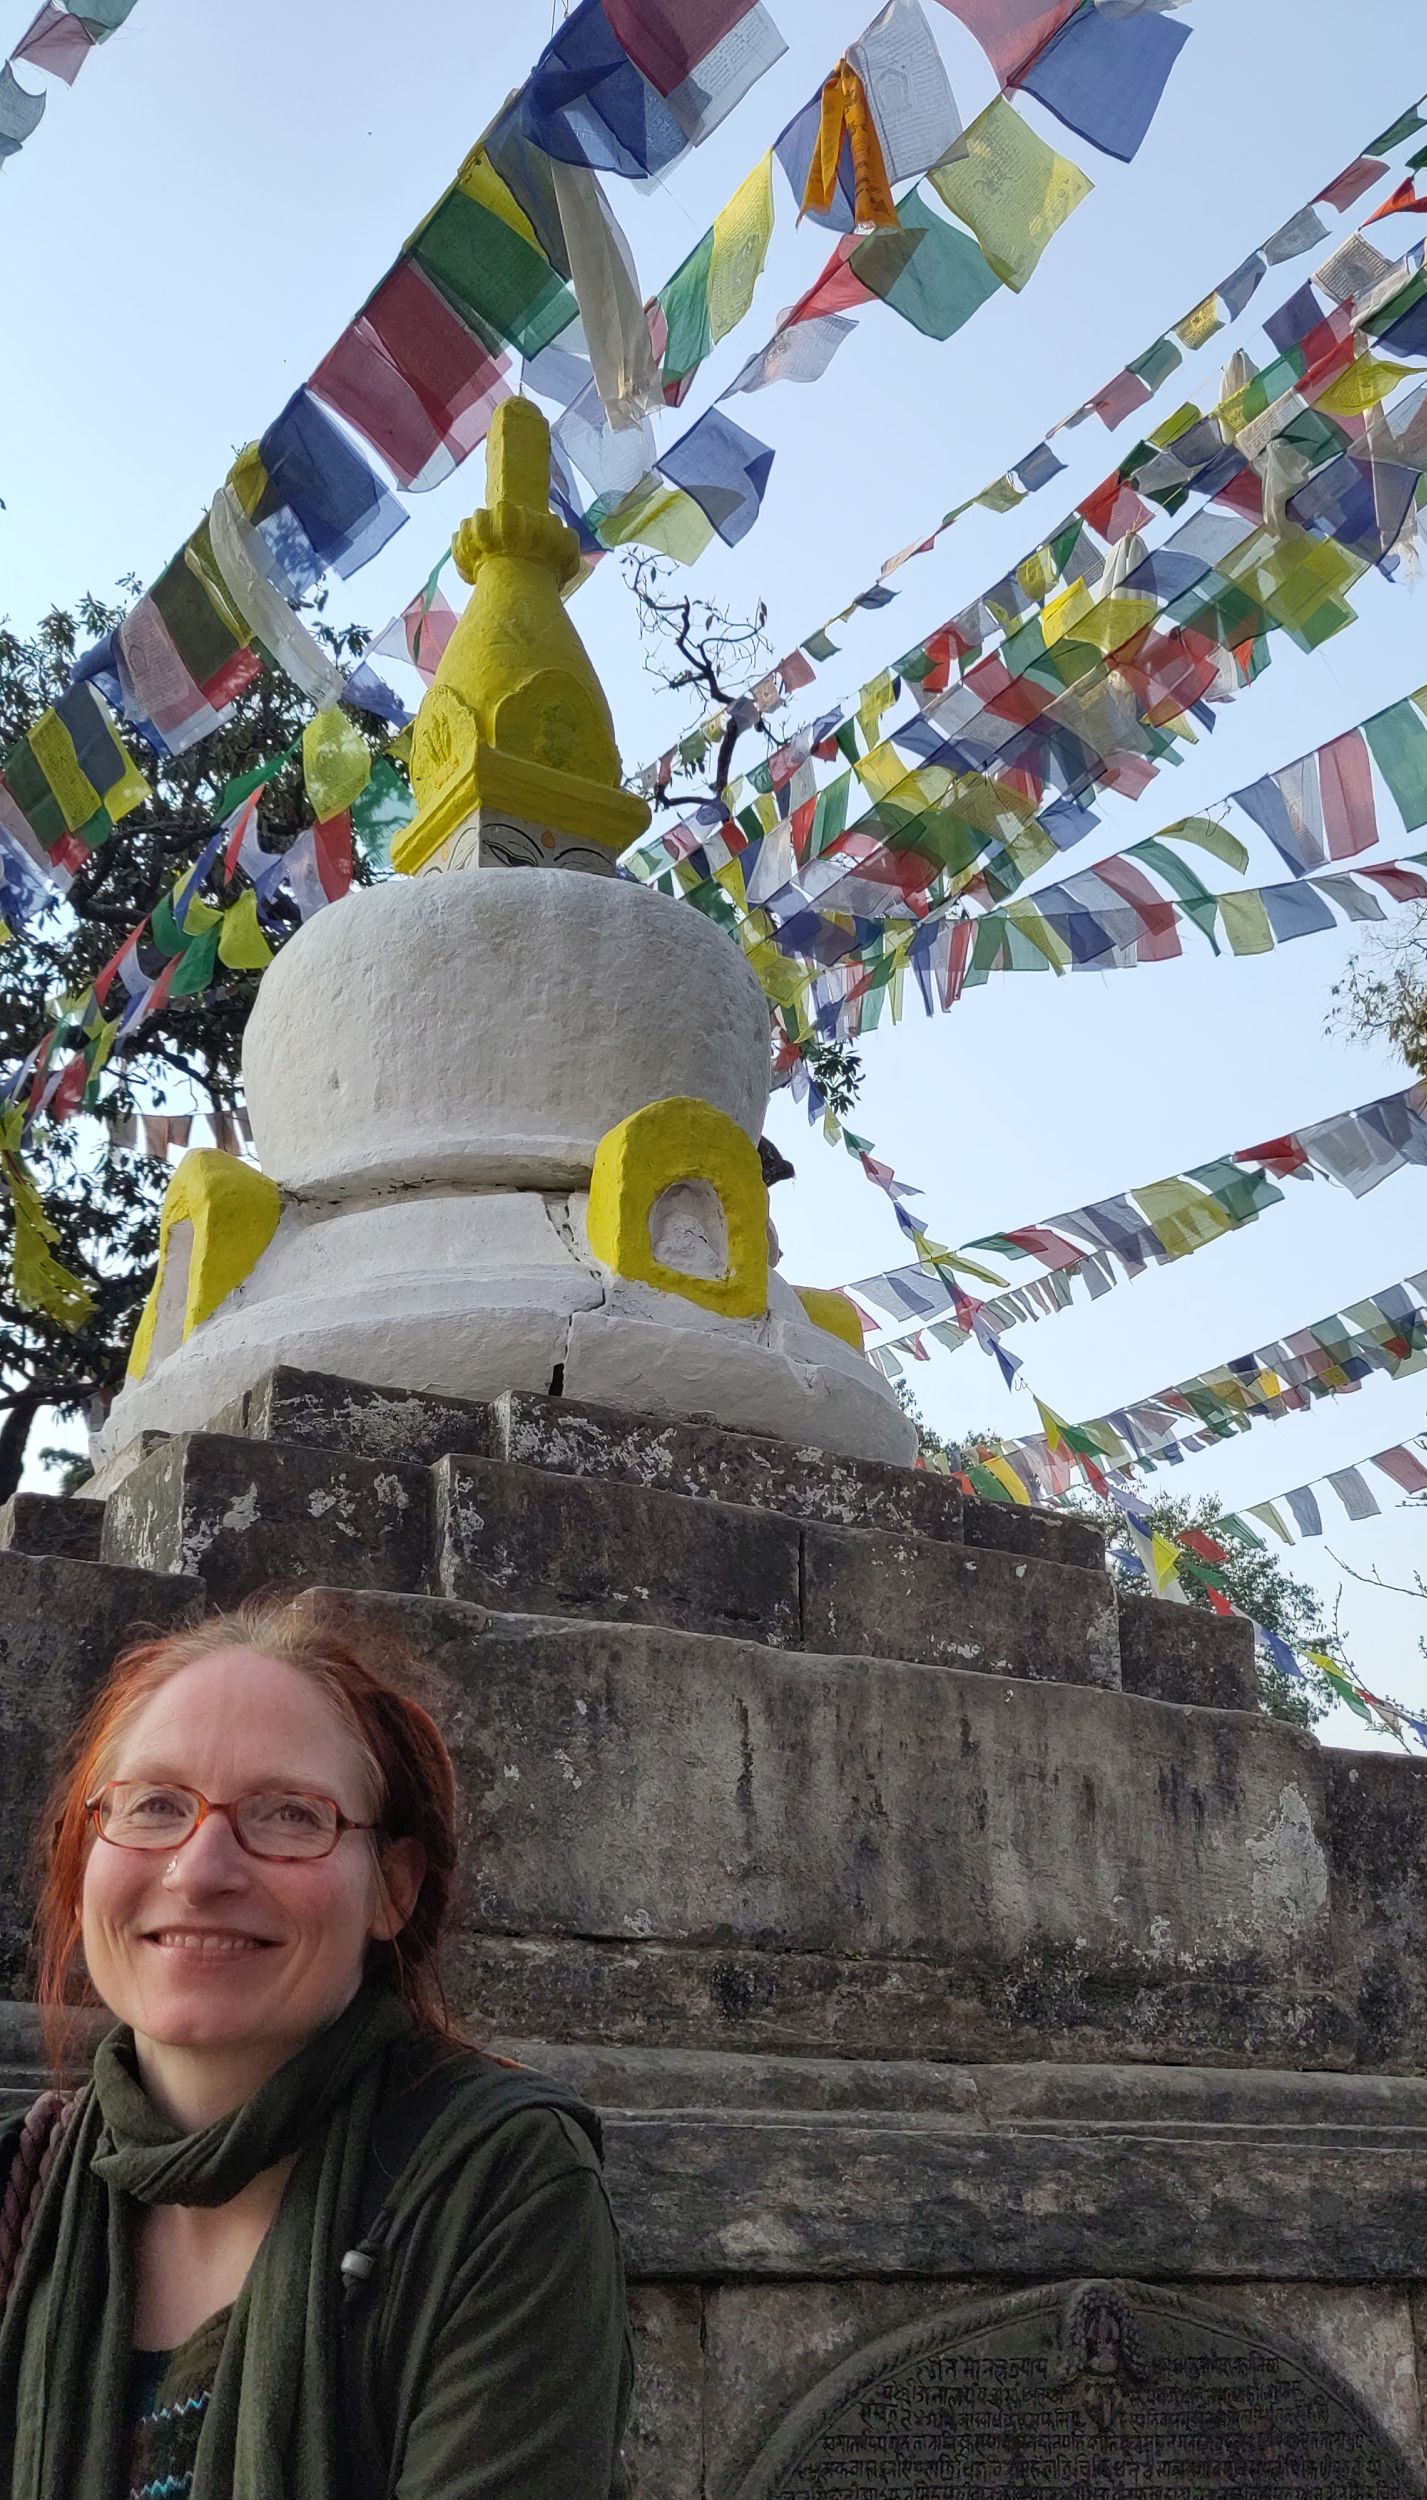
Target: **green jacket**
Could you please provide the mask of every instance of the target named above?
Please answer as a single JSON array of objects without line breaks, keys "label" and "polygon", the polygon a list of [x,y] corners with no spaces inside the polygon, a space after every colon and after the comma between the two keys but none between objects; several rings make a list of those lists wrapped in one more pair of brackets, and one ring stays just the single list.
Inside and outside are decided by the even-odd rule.
[{"label": "green jacket", "polygon": [[[373,2208],[388,2183],[383,2160],[400,2161],[377,2226],[360,2245],[373,2250],[370,2273],[353,2269],[341,2316],[352,2500],[612,2500],[632,2378],[630,2340],[618,2240],[598,2161],[598,2121],[572,2093],[553,2081],[472,2053],[412,2088],[412,2108],[403,2114],[400,2093],[389,2094],[374,2150]],[[0,2194],[7,2180],[21,2121],[0,2130]],[[413,2129],[430,2107],[433,2082],[439,2107],[412,2147]]]}]

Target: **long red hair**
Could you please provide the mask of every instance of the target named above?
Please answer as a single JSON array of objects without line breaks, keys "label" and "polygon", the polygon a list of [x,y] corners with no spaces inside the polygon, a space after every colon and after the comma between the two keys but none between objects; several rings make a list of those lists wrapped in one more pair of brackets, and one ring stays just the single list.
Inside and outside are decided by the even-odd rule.
[{"label": "long red hair", "polygon": [[[370,1945],[368,1969],[386,1974],[421,2029],[454,2046],[463,2043],[450,2014],[438,1963],[449,1918],[456,1866],[456,1789],[450,1753],[429,1712],[360,1655],[351,1638],[300,1596],[258,1598],[170,1635],[131,1646],[119,1655],[72,1736],[37,1833],[36,1991],[47,2053],[57,2074],[71,2063],[85,2012],[100,2002],[81,1966],[81,1911],[84,1871],[93,1833],[84,1808],[105,1781],[126,1729],[150,1696],[172,1676],[193,1662],[236,1646],[279,1660],[312,1677],[361,1747],[371,1785],[371,1811],[386,1839],[415,1839],[425,1854],[425,1870],[412,1912],[394,1942]],[[400,1644],[384,1640],[384,1658],[408,1663]]]}]

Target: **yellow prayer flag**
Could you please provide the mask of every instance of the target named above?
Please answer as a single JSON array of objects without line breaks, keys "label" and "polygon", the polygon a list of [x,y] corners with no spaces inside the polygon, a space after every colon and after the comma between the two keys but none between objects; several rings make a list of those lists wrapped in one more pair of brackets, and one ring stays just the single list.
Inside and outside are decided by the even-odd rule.
[{"label": "yellow prayer flag", "polygon": [[855,761],[853,768],[859,780],[875,801],[879,801],[906,784],[908,805],[914,798],[921,799],[918,775],[910,772],[890,740],[874,745],[862,758]]},{"label": "yellow prayer flag", "polygon": [[1154,1530],[1151,1541],[1153,1571],[1158,1591],[1177,1581],[1179,1548],[1160,1531]]},{"label": "yellow prayer flag", "polygon": [[27,742],[63,815],[67,829],[72,833],[79,831],[100,810],[101,798],[82,770],[70,734],[53,709],[46,709],[30,730]]},{"label": "yellow prayer flag", "polygon": [[1038,606],[1047,599],[1058,579],[1058,571],[1054,554],[1049,545],[1042,545],[1036,549],[1015,568],[1015,579],[1020,587]]},{"label": "yellow prayer flag", "polygon": [[351,716],[335,705],[320,710],[305,726],[302,737],[302,760],[305,789],[318,823],[344,814],[369,783],[372,759],[366,743]]},{"label": "yellow prayer flag", "polygon": [[763,268],[774,225],[771,149],[714,219],[712,255],[709,273],[708,308],[711,334],[715,342],[723,338],[746,315]]},{"label": "yellow prayer flag", "polygon": [[1093,601],[1083,579],[1078,578],[1045,603],[1040,620],[1043,639],[1048,646],[1066,635],[1089,609]]},{"label": "yellow prayer flag", "polygon": [[1330,415],[1359,414],[1378,404],[1402,380],[1407,379],[1414,369],[1388,360],[1365,355],[1358,358],[1322,392],[1315,397],[1314,406]]},{"label": "yellow prayer flag", "polygon": [[1217,293],[1212,293],[1204,299],[1180,322],[1174,326],[1174,335],[1186,349],[1195,349],[1201,345],[1223,325],[1217,310]]},{"label": "yellow prayer flag", "polygon": [[1035,1402],[1049,1450],[1055,1454],[1062,1446],[1065,1420],[1043,1402],[1040,1398],[1036,1396]]},{"label": "yellow prayer flag", "polygon": [[945,205],[973,231],[992,270],[1014,291],[1025,286],[1052,236],[1094,187],[1087,175],[1043,141],[1004,97],[999,95],[965,131],[954,153],[931,171],[930,181]]},{"label": "yellow prayer flag", "polygon": [[1076,639],[1107,655],[1123,646],[1157,617],[1159,610],[1155,599],[1135,595],[1112,593],[1087,609],[1076,621]]},{"label": "yellow prayer flag", "polygon": [[616,509],[597,525],[597,533],[604,545],[613,548],[636,541],[684,565],[692,564],[704,553],[714,534],[713,525],[692,497],[650,471],[626,495]]},{"label": "yellow prayer flag", "polygon": [[1066,969],[1071,959],[1071,948],[1053,929],[1033,903],[1026,902],[1010,902],[1004,908],[1004,919],[1030,942],[1059,975]]},{"label": "yellow prayer flag", "polygon": [[262,969],[272,960],[273,950],[261,928],[258,917],[258,897],[255,889],[248,887],[224,913],[222,930],[218,942],[218,957],[230,970]]},{"label": "yellow prayer flag", "polygon": [[229,470],[227,480],[244,514],[251,518],[256,511],[269,482],[266,467],[261,457],[258,444],[254,440],[239,451]]},{"label": "yellow prayer flag", "polygon": [[981,1463],[984,1468],[1009,1494],[1014,1502],[1020,1506],[1031,1506],[1030,1495],[1024,1483],[1003,1457],[996,1456],[983,1459]]},{"label": "yellow prayer flag", "polygon": [[1230,1218],[1212,1197],[1188,1181],[1177,1177],[1139,1188],[1131,1193],[1171,1260],[1188,1255],[1234,1228]]},{"label": "yellow prayer flag", "polygon": [[1028,491],[1008,474],[1004,474],[985,487],[971,500],[973,504],[999,514],[1012,510],[1026,497]]},{"label": "yellow prayer flag", "polygon": [[1167,448],[1201,418],[1202,412],[1194,402],[1184,402],[1150,433],[1147,439],[1158,448]]},{"label": "yellow prayer flag", "polygon": [[1188,817],[1159,833],[1158,840],[1191,843],[1206,850],[1240,874],[1248,864],[1248,847],[1226,827],[1211,819],[1199,817]]},{"label": "yellow prayer flag", "polygon": [[[524,240],[536,248],[541,249],[533,226],[511,191],[495,170],[482,147],[477,145],[462,164],[453,187],[499,219]],[[423,219],[423,229],[429,221]]]},{"label": "yellow prayer flag", "polygon": [[1273,950],[1275,941],[1260,894],[1254,889],[1240,889],[1221,893],[1218,900],[1225,935],[1232,953],[1237,956],[1255,955]]},{"label": "yellow prayer flag", "polygon": [[895,701],[891,670],[884,670],[864,684],[860,691],[856,718],[867,746],[872,747],[877,740],[881,719]]}]

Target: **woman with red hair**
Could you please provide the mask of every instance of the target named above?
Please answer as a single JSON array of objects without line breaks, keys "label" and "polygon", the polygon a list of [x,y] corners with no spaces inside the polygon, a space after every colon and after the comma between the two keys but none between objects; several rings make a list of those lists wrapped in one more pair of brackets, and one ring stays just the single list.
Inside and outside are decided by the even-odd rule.
[{"label": "woman with red hair", "polygon": [[610,2500],[629,2391],[629,2343],[618,2244],[601,2178],[597,2120],[559,2083],[467,2048],[449,2022],[438,1966],[455,1870],[455,1790],[450,1755],[428,1713],[301,1605],[261,1602],[122,1655],[86,1715],[52,1796],[38,1926],[40,1996],[53,2058],[62,2063],[85,2005],[113,2014],[84,2090],[49,2097],[0,2137],[0,2492],[15,2500]]}]

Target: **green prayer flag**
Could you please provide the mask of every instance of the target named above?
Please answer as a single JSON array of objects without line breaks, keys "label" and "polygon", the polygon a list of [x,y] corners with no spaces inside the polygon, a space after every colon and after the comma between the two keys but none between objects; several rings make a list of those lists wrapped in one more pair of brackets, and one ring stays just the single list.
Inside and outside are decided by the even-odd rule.
[{"label": "green prayer flag", "polygon": [[975,1461],[970,1461],[965,1471],[979,1499],[1000,1504],[1014,1504],[1014,1497],[1001,1480],[986,1467]]},{"label": "green prayer flag", "polygon": [[1417,830],[1427,823],[1427,727],[1409,699],[1392,705],[1363,724],[1374,761],[1387,784],[1407,831]]},{"label": "green prayer flag", "polygon": [[415,236],[409,255],[468,327],[492,351],[511,345],[527,358],[534,357],[576,317],[578,308],[571,290],[536,246],[483,202],[458,186],[450,191]]},{"label": "green prayer flag", "polygon": [[392,838],[413,820],[418,809],[408,784],[386,757],[374,759],[368,782],[351,805],[350,814],[354,833],[369,864],[380,866],[389,865]]},{"label": "green prayer flag", "polygon": [[925,335],[944,340],[952,336],[1001,285],[976,241],[952,226],[913,191],[898,204],[898,228],[876,230],[855,247],[850,256],[851,272],[874,294]]},{"label": "green prayer flag", "polygon": [[169,989],[171,999],[199,995],[209,987],[215,976],[220,929],[212,926],[187,943]]},{"label": "green prayer flag", "polygon": [[1137,357],[1128,360],[1126,370],[1135,375],[1152,391],[1157,390],[1182,361],[1180,350],[1169,337],[1161,337]]},{"label": "green prayer flag", "polygon": [[1152,869],[1172,890],[1187,916],[1206,938],[1215,954],[1220,951],[1216,935],[1218,899],[1188,865],[1156,838],[1149,838],[1130,847],[1130,854]]},{"label": "green prayer flag", "polygon": [[1268,1207],[1282,1202],[1284,1192],[1261,1170],[1240,1166],[1230,1158],[1221,1158],[1203,1166],[1190,1168],[1186,1176],[1211,1194],[1235,1226],[1255,1220]]},{"label": "green prayer flag", "polygon": [[274,779],[297,751],[300,744],[300,733],[290,746],[279,755],[236,777],[226,784],[215,803],[214,812],[219,821],[225,818],[254,790]]},{"label": "green prayer flag", "polygon": [[804,639],[801,647],[814,662],[822,663],[835,656],[840,647],[834,643],[826,632],[821,629]]},{"label": "green prayer flag", "polygon": [[661,291],[658,300],[665,317],[668,332],[661,370],[665,384],[678,383],[692,374],[710,354],[713,344],[710,314],[710,283],[715,243],[711,228]]},{"label": "green prayer flag", "polygon": [[1407,110],[1371,143],[1365,153],[1374,156],[1388,153],[1405,138],[1413,135],[1424,126],[1423,114],[1414,107]]}]

